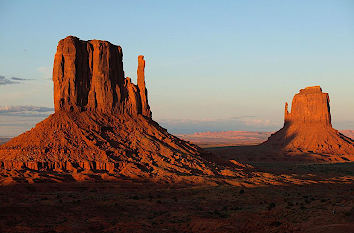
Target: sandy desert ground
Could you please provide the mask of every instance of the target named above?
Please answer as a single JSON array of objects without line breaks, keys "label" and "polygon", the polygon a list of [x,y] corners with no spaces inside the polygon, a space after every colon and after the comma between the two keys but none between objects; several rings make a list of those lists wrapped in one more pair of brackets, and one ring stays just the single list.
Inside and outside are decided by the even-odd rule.
[{"label": "sandy desert ground", "polygon": [[272,185],[249,187],[238,187],[227,185],[203,186],[160,184],[127,180],[108,182],[101,181],[76,183],[50,183],[4,186],[0,188],[0,232],[7,232],[246,232],[330,232],[345,233],[354,231],[354,163],[315,165],[317,164],[281,164],[266,164],[258,164],[257,168],[265,172],[285,176],[293,174],[308,180],[307,184]]}]

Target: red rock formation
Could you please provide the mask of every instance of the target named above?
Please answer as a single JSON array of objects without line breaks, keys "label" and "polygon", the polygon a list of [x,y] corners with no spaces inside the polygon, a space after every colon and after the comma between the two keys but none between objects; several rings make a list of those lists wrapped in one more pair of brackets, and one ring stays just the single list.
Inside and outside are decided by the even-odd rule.
[{"label": "red rock formation", "polygon": [[55,56],[53,70],[54,92],[54,99],[55,111],[64,110],[96,110],[100,111],[115,110],[119,109],[122,96],[121,90],[124,82],[124,75],[122,59],[123,56],[121,48],[105,41],[94,40],[90,41],[82,41],[75,37],[69,36],[59,42]]},{"label": "red rock formation", "polygon": [[122,60],[123,56],[122,50],[120,46],[113,45],[106,41],[95,40],[87,41],[82,41],[75,37],[69,36],[59,42],[55,56],[53,71],[54,93],[54,99],[55,111],[65,110],[68,111],[88,111],[86,110],[94,111],[118,113],[143,114],[144,116],[151,117],[151,113],[147,101],[144,76],[145,61],[143,60],[143,56],[139,56],[138,77],[138,87],[125,79]]},{"label": "red rock formation", "polygon": [[137,86],[131,82],[131,80],[128,76],[125,80],[125,93],[126,97],[124,103],[124,111],[132,115],[136,115],[139,113],[141,113],[141,100],[139,91]]},{"label": "red rock formation", "polygon": [[[82,41],[75,37],[69,36],[59,42],[55,56],[53,72],[55,113],[36,125],[36,127],[0,146],[0,168],[9,170],[30,169],[38,171],[54,170],[64,172],[105,170],[111,173],[133,178],[142,177],[153,179],[163,179],[167,181],[188,180],[192,182],[195,176],[200,176],[197,180],[203,180],[200,175],[219,176],[223,171],[217,166],[201,157],[204,153],[200,148],[171,135],[151,119],[151,112],[148,104],[144,73],[145,62],[143,56],[139,56],[138,75],[138,85],[133,84],[130,78],[124,76],[122,58],[123,54],[121,48],[105,41],[94,40],[90,41]],[[234,174],[230,171],[224,174]]]},{"label": "red rock formation", "polygon": [[324,127],[332,127],[331,122],[330,108],[329,101],[329,97],[327,93],[322,93],[322,89],[318,86],[314,86],[312,87],[308,87],[304,89],[301,89],[299,93],[295,95],[292,102],[292,108],[290,114],[287,109],[288,104],[286,102],[285,109],[285,124],[297,124],[302,127],[306,125],[312,126],[317,125]]},{"label": "red rock formation", "polygon": [[354,142],[349,138],[343,135],[336,130],[332,128],[328,93],[323,93],[321,88],[317,86],[301,89],[299,93],[294,96],[290,114],[288,111],[288,105],[286,102],[285,106],[284,127],[270,137],[264,144],[281,149],[285,151],[303,152],[333,155],[353,155],[354,160]]},{"label": "red rock formation", "polygon": [[150,106],[148,104],[147,90],[145,84],[145,63],[144,56],[140,55],[139,57],[138,55],[138,61],[137,78],[137,82],[140,94],[142,106],[142,113],[144,116],[151,117],[152,114],[150,110]]}]

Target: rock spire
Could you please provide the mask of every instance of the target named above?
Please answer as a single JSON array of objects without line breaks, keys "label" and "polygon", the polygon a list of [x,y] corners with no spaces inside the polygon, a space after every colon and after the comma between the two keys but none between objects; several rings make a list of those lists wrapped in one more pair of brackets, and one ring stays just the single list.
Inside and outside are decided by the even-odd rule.
[{"label": "rock spire", "polygon": [[148,101],[147,90],[145,84],[145,62],[144,57],[145,56],[142,55],[138,56],[138,60],[137,77],[137,82],[141,99],[142,111],[142,113],[144,116],[151,117],[152,114],[150,110],[150,105],[149,107]]}]

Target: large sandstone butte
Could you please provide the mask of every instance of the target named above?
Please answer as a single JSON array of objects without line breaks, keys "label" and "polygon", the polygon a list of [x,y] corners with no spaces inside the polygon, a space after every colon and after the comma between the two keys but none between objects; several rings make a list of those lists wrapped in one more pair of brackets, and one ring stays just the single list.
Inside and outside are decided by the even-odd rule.
[{"label": "large sandstone butte", "polygon": [[280,149],[284,151],[290,152],[313,153],[325,156],[330,156],[343,155],[343,160],[354,160],[354,141],[340,133],[336,130],[332,128],[330,110],[329,97],[327,93],[323,93],[320,86],[314,86],[301,89],[299,93],[294,96],[291,108],[291,112],[288,111],[288,104],[285,105],[284,127],[271,136],[263,145],[270,145],[271,147]]},{"label": "large sandstone butte", "polygon": [[152,117],[147,100],[147,92],[145,86],[144,72],[145,64],[144,57],[139,55],[138,62],[138,84],[137,86],[132,83],[130,78],[125,78],[124,73],[122,60],[123,56],[122,50],[120,46],[116,46],[106,41],[95,40],[87,41],[82,41],[75,37],[69,36],[59,42],[55,56],[53,72],[54,92],[54,101],[55,111],[86,111],[106,113],[128,113],[131,115],[141,114],[148,117]]},{"label": "large sandstone butte", "polygon": [[36,127],[14,138],[0,147],[0,153],[1,169],[8,170],[52,171],[77,174],[83,171],[95,172],[99,171],[134,178],[162,179],[168,181],[191,181],[202,180],[206,177],[219,177],[223,174],[236,175],[231,170],[225,170],[203,158],[204,152],[198,147],[180,139],[170,134],[151,119],[151,113],[147,97],[147,91],[145,85],[145,61],[143,56],[138,56],[137,85],[133,84],[130,78],[125,77],[122,62],[123,55],[121,47],[112,44],[106,41],[95,40],[83,41],[73,36],[69,36],[59,42],[55,56],[53,72],[55,113],[36,125]]}]

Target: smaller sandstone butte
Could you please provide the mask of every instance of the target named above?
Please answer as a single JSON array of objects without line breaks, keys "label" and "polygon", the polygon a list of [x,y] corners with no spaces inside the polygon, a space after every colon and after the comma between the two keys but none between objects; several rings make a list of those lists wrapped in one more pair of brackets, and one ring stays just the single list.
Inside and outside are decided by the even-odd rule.
[{"label": "smaller sandstone butte", "polygon": [[323,93],[320,86],[314,86],[301,89],[299,93],[294,96],[292,103],[291,112],[288,112],[288,103],[285,104],[285,108],[284,125],[282,129],[271,135],[267,141],[263,144],[289,152],[294,152],[313,153],[325,155],[347,155],[342,159],[347,160],[354,160],[354,141],[340,133],[336,130],[332,128],[329,100],[329,97],[327,93]]},{"label": "smaller sandstone butte", "polygon": [[288,112],[288,103],[285,104],[285,115],[284,119],[285,125],[289,124],[301,126],[309,126],[313,127],[314,125],[319,126],[328,127],[332,127],[331,122],[329,99],[328,93],[323,93],[320,86],[314,86],[312,87],[308,87],[304,89],[301,89],[299,93],[295,95],[292,102],[291,113]]}]

